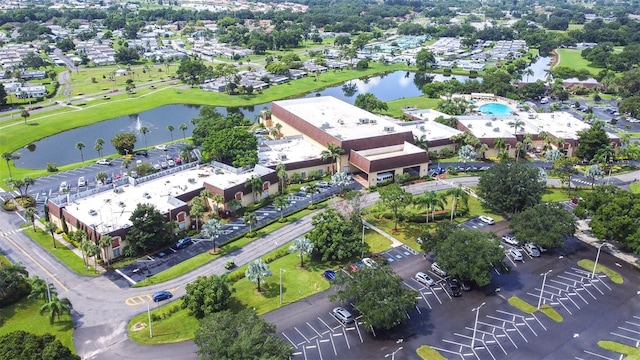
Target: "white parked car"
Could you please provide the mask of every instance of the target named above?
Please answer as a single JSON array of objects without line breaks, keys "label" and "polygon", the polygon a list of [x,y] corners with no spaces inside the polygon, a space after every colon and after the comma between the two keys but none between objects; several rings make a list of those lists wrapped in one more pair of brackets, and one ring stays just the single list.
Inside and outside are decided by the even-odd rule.
[{"label": "white parked car", "polygon": [[479,219],[483,222],[490,225],[496,224],[495,223],[494,219],[490,217],[485,215],[481,215],[480,217],[479,215]]},{"label": "white parked car", "polygon": [[522,261],[523,259],[523,255],[521,251],[517,249],[513,248],[512,248],[508,250],[507,253],[514,261]]},{"label": "white parked car", "polygon": [[431,286],[435,285],[435,281],[429,276],[426,273],[422,272],[417,272],[415,275],[415,279],[420,283],[427,286]]},{"label": "white parked car", "polygon": [[80,176],[82,177],[79,177],[78,182],[78,187],[83,187],[87,186],[86,180],[84,176]]},{"label": "white parked car", "polygon": [[107,159],[100,159],[96,161],[96,164],[101,165],[111,165],[111,161]]},{"label": "white parked car", "polygon": [[373,268],[377,268],[377,265],[373,259],[367,257],[362,259],[362,263],[367,266]]},{"label": "white parked car", "polygon": [[502,241],[503,241],[508,244],[514,246],[519,246],[519,243],[514,234],[506,234],[502,236]]},{"label": "white parked car", "polygon": [[165,151],[167,150],[167,146],[163,144],[162,144],[155,146],[155,149],[158,150]]},{"label": "white parked car", "polygon": [[70,185],[65,181],[64,181],[60,184],[59,188],[59,192],[62,193],[68,192],[70,188]]}]

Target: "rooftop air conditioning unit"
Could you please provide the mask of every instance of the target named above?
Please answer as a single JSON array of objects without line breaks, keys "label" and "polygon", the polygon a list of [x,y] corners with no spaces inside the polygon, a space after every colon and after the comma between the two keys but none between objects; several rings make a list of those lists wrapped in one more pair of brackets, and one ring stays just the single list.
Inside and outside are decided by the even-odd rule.
[{"label": "rooftop air conditioning unit", "polygon": [[420,126],[420,130],[422,131],[426,131],[426,130],[425,126]]},{"label": "rooftop air conditioning unit", "polygon": [[385,126],[384,129],[385,132],[392,132],[394,131],[394,127],[392,126]]},{"label": "rooftop air conditioning unit", "polygon": [[339,119],[338,122],[338,124],[343,125],[344,125],[344,120],[343,119]]},{"label": "rooftop air conditioning unit", "polygon": [[370,122],[371,121],[367,118],[360,118],[359,121],[360,124],[366,124]]},{"label": "rooftop air conditioning unit", "polygon": [[340,134],[336,134],[334,137],[337,139],[342,139],[342,135]]},{"label": "rooftop air conditioning unit", "polygon": [[377,120],[375,119],[370,119],[370,123],[373,124],[377,124]]},{"label": "rooftop air conditioning unit", "polygon": [[277,157],[278,157],[279,160],[285,160],[287,159],[287,155],[283,153],[278,153]]}]

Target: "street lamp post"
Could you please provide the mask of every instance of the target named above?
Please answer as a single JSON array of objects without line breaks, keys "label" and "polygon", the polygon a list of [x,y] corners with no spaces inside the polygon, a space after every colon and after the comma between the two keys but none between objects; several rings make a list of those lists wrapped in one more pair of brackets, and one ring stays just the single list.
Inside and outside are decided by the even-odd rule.
[{"label": "street lamp post", "polygon": [[364,224],[364,219],[362,222],[362,243],[361,260],[364,256],[364,242],[365,230],[366,226]]},{"label": "street lamp post", "polygon": [[539,275],[542,276],[543,276],[543,281],[539,297],[537,308],[539,310],[541,306],[543,293],[546,281],[546,278],[549,273],[553,271],[551,269],[546,272],[542,274]]},{"label": "street lamp post", "polygon": [[283,298],[282,281],[282,273],[287,271],[283,270],[285,269],[280,268],[280,281],[279,285],[280,293],[280,304],[284,303],[283,302]]},{"label": "street lamp post", "polygon": [[591,276],[592,279],[595,278],[595,274],[598,262],[601,249],[606,243],[603,243],[598,246],[597,256],[596,254],[596,256],[594,265],[593,270]]},{"label": "street lamp post", "polygon": [[479,309],[487,303],[484,302],[481,304],[476,308],[472,309],[476,314],[475,315],[475,319],[473,332],[471,346],[472,349],[475,349],[475,342],[477,330],[477,326],[479,314]]},{"label": "street lamp post", "polygon": [[150,337],[151,339],[153,335],[152,332],[152,325],[150,313],[150,308],[149,301],[147,298],[147,305],[148,315],[149,331]]},{"label": "street lamp post", "polygon": [[395,354],[404,348],[401,345],[399,348],[391,353],[386,354],[384,357],[386,358],[390,356],[391,356],[391,360],[394,360],[395,358]]}]

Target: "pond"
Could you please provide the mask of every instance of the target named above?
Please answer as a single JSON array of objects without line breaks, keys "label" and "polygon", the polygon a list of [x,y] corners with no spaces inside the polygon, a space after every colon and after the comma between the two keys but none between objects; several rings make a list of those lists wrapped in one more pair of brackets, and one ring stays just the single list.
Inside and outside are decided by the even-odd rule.
[{"label": "pond", "polygon": [[530,76],[525,75],[522,81],[532,83],[530,82],[535,82],[538,80],[546,81],[547,77],[547,73],[550,68],[550,64],[552,59],[551,57],[539,57],[527,68],[533,70],[533,75],[528,75]]},{"label": "pond", "polygon": [[[124,132],[135,132],[138,136],[136,148],[155,145],[182,138],[182,136],[190,137],[193,127],[190,120],[199,116],[200,106],[194,105],[168,105],[139,113],[107,120],[64,132],[42,139],[19,151],[20,159],[14,161],[17,167],[37,169],[45,168],[48,161],[60,166],[80,161],[82,157],[76,147],[76,143],[81,142],[86,146],[83,150],[85,159],[98,158],[98,153],[94,149],[96,139],[101,138],[105,140],[103,155],[115,154],[115,150],[109,141],[117,134]],[[413,72],[397,71],[388,74],[362,79],[355,79],[342,84],[300,96],[306,97],[323,96],[333,96],[353,105],[358,93],[371,93],[381,100],[386,101],[423,95],[420,89],[421,80],[416,78]],[[224,115],[230,112],[243,114],[244,117],[254,121],[261,110],[270,107],[270,103],[238,108],[217,107],[217,111]],[[469,78],[465,76],[446,76],[433,74],[433,81],[442,81],[455,78],[464,82]],[[138,132],[143,125],[149,130],[146,136]],[[184,133],[179,129],[181,124],[187,124],[187,129]],[[174,129],[171,133],[166,129],[170,124]]]}]

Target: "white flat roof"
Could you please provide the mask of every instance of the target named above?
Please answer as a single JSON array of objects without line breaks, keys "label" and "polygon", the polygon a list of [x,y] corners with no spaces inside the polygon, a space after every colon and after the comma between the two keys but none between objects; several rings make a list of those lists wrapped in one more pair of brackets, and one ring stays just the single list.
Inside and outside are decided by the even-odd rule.
[{"label": "white flat roof", "polygon": [[410,132],[410,130],[402,128],[390,121],[380,116],[376,115],[330,96],[276,101],[274,103],[334,137],[343,140],[347,140],[362,139],[389,134],[389,133]]},{"label": "white flat roof", "polygon": [[[164,213],[182,206],[186,203],[175,197],[204,187],[205,182],[223,190],[243,183],[253,176],[261,176],[273,170],[260,166],[237,174],[216,166],[202,165],[163,176],[133,186],[128,184],[120,187],[123,191],[118,193],[113,190],[108,190],[84,197],[78,198],[66,205],[66,210],[84,224],[95,227],[101,233],[108,233],[131,225],[129,218],[139,203],[151,204],[160,211]],[[90,210],[95,210],[96,215],[91,215]]]},{"label": "white flat roof", "polygon": [[[475,137],[480,139],[485,138],[504,138],[502,139],[514,138],[514,128],[509,123],[520,117],[516,115],[502,116],[472,115],[474,116],[457,116],[458,121],[468,129]],[[534,134],[529,127],[527,127],[525,123],[523,132],[521,127],[517,134],[525,134],[527,133]]]},{"label": "white flat roof", "polygon": [[363,150],[356,151],[361,155],[370,161],[389,158],[390,157],[395,157],[410,154],[419,153],[423,153],[426,151],[408,142],[404,142],[403,144],[389,146]]},{"label": "white flat roof", "polygon": [[420,119],[420,120],[401,122],[396,123],[405,128],[410,129],[415,137],[420,138],[423,136],[428,141],[434,141],[439,140],[448,139],[463,132],[459,130],[434,121],[435,119],[441,116],[445,118],[449,118],[453,116],[431,109],[416,109],[414,110],[407,110],[403,113],[408,114]]},{"label": "white flat roof", "polygon": [[259,150],[258,152],[259,164],[266,166],[272,166],[281,163],[293,163],[321,158],[321,153],[324,149],[320,148],[305,140],[302,135],[296,135],[277,140],[259,140],[258,146]]}]

